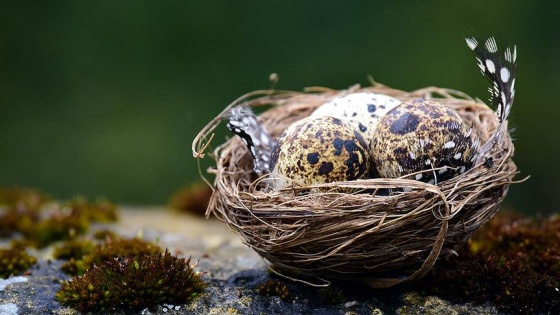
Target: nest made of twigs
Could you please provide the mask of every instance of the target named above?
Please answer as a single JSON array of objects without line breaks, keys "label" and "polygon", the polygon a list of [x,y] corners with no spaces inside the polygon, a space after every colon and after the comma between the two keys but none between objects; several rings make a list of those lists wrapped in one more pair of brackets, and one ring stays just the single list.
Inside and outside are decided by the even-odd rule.
[{"label": "nest made of twigs", "polygon": [[[472,233],[496,213],[517,171],[512,158],[515,149],[507,130],[502,130],[499,142],[492,146],[486,159],[466,172],[436,185],[401,178],[397,179],[379,178],[314,185],[321,188],[302,193],[295,188],[282,191],[268,191],[259,189],[262,179],[255,175],[250,154],[238,137],[232,137],[213,152],[218,165],[208,171],[216,176],[207,215],[213,214],[241,236],[244,242],[272,265],[321,278],[335,278],[362,282],[374,287],[387,287],[424,276],[439,257],[452,254],[465,244]],[[200,158],[211,140],[206,140],[232,106],[242,103],[252,107],[272,106],[259,117],[273,137],[278,136],[291,123],[307,116],[320,105],[342,95],[355,92],[371,92],[385,94],[403,101],[421,97],[435,100],[457,111],[484,143],[497,131],[499,123],[495,112],[483,103],[475,100],[460,92],[432,87],[407,93],[378,84],[365,88],[355,87],[341,91],[315,88],[311,92],[261,91],[252,92],[235,101],[203,129],[193,142],[193,154]],[[341,193],[339,187],[362,189],[360,193]]]}]

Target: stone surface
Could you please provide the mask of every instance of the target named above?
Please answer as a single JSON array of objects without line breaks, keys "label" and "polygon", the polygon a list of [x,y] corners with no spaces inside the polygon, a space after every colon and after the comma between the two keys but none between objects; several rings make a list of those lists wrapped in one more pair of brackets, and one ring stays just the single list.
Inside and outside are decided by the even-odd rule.
[{"label": "stone surface", "polygon": [[[119,223],[93,226],[92,230],[103,228],[113,230],[120,235],[131,237],[141,234],[144,239],[152,241],[157,240],[162,247],[170,249],[173,254],[186,257],[191,256],[194,261],[200,261],[196,270],[206,272],[203,278],[208,284],[206,292],[192,303],[187,305],[161,305],[154,309],[138,311],[132,314],[312,314],[338,314],[342,315],[365,314],[497,314],[496,309],[491,305],[454,304],[433,296],[426,297],[397,289],[385,290],[373,290],[366,287],[349,284],[336,284],[343,292],[344,302],[333,305],[322,299],[318,288],[285,280],[271,274],[262,259],[254,252],[243,244],[241,240],[222,223],[212,219],[208,220],[192,215],[173,213],[165,209],[157,208],[145,209],[123,208]],[[63,262],[52,259],[52,247],[41,251],[30,253],[38,257],[38,263],[29,270],[31,274],[26,277],[27,281],[7,284],[0,292],[0,314],[78,314],[73,310],[61,305],[53,299],[62,281],[70,278],[59,269]],[[267,297],[256,294],[254,290],[268,279],[278,279],[286,284],[290,293],[290,299],[286,302],[275,296]],[[117,312],[114,314],[131,314],[126,312]]]}]

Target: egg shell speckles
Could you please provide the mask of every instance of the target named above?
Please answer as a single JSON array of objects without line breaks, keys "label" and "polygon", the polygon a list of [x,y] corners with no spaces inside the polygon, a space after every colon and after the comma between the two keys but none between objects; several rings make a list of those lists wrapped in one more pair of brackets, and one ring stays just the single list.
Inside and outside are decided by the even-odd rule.
[{"label": "egg shell speckles", "polygon": [[356,128],[360,131],[360,132],[368,144],[372,138],[379,119],[392,109],[401,103],[401,101],[389,96],[383,94],[359,92],[350,94],[336,98],[318,107],[311,115],[311,117],[317,117],[330,116],[348,121]]},{"label": "egg shell speckles", "polygon": [[271,162],[271,172],[277,175],[272,183],[273,188],[278,189],[288,188],[292,185],[298,186],[325,183],[336,181],[348,181],[367,177],[372,165],[367,143],[356,129],[349,123],[333,117],[326,116],[317,118],[309,117],[297,121],[288,127],[278,138],[272,147]]},{"label": "egg shell speckles", "polygon": [[414,99],[400,105],[389,112],[380,120],[371,143],[371,148],[375,166],[380,176],[394,178],[420,171],[447,166],[447,168],[416,174],[413,179],[431,183],[438,183],[464,172],[472,167],[478,142],[472,139],[472,130],[463,121],[456,111],[436,102],[423,99]]}]

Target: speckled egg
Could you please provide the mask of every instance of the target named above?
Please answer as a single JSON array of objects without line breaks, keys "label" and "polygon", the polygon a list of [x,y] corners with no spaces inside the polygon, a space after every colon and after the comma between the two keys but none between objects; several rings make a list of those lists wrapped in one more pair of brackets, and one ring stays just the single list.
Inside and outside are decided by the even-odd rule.
[{"label": "speckled egg", "polygon": [[413,179],[429,183],[436,184],[464,172],[472,167],[476,150],[478,146],[478,141],[474,140],[472,134],[472,129],[467,126],[457,112],[443,105],[433,101],[422,99],[414,99],[401,104],[390,111],[380,120],[371,143],[371,153],[374,158],[374,165],[380,176],[394,178],[421,171],[426,171],[414,175]]},{"label": "speckled egg", "polygon": [[392,109],[401,103],[401,101],[386,95],[374,93],[359,92],[350,94],[336,98],[318,107],[311,115],[311,117],[317,117],[330,116],[348,121],[356,128],[360,131],[360,132],[368,144],[372,138],[379,119]]},{"label": "speckled egg", "polygon": [[286,129],[272,146],[271,163],[270,167],[275,179],[272,183],[273,188],[282,189],[287,187],[325,183],[336,181],[348,181],[367,177],[371,167],[371,159],[368,151],[368,145],[361,135],[350,123],[334,117],[326,116],[317,118],[308,117],[295,122]]}]

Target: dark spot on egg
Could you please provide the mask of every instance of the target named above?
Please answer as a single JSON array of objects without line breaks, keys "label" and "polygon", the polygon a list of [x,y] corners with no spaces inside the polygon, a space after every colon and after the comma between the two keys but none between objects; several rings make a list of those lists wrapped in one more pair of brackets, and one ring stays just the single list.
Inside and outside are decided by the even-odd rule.
[{"label": "dark spot on egg", "polygon": [[374,104],[368,104],[368,109],[367,107],[368,112],[372,113],[376,111],[376,105]]},{"label": "dark spot on egg", "polygon": [[319,168],[319,170],[318,174],[321,175],[327,175],[332,171],[334,167],[332,162],[322,162]]},{"label": "dark spot on egg", "polygon": [[332,122],[337,125],[341,125],[342,123],[342,121],[341,120],[337,118],[333,118]]},{"label": "dark spot on egg", "polygon": [[428,113],[432,119],[436,119],[442,116],[441,115],[441,114],[437,112],[430,112],[432,113]]},{"label": "dark spot on egg", "polygon": [[419,122],[419,117],[414,114],[407,112],[405,112],[396,120],[391,124],[390,131],[395,134],[401,135],[409,133],[415,131],[418,126]]},{"label": "dark spot on egg", "polygon": [[317,164],[319,161],[320,155],[318,153],[314,152],[315,153],[308,153],[307,156],[307,161],[311,164]]},{"label": "dark spot on egg", "polygon": [[333,145],[335,150],[334,155],[338,156],[342,153],[343,145],[344,147],[344,142],[342,139],[338,138],[336,138],[335,140],[334,138]]},{"label": "dark spot on egg", "polygon": [[360,123],[359,124],[359,129],[362,133],[363,132],[367,131],[367,127]]},{"label": "dark spot on egg", "polygon": [[298,159],[297,164],[297,168],[298,166],[299,171],[304,171],[304,168],[302,164],[301,159]]},{"label": "dark spot on egg", "polygon": [[357,150],[357,146],[355,142],[350,140],[345,140],[344,142],[344,146],[347,151],[351,153]]}]

